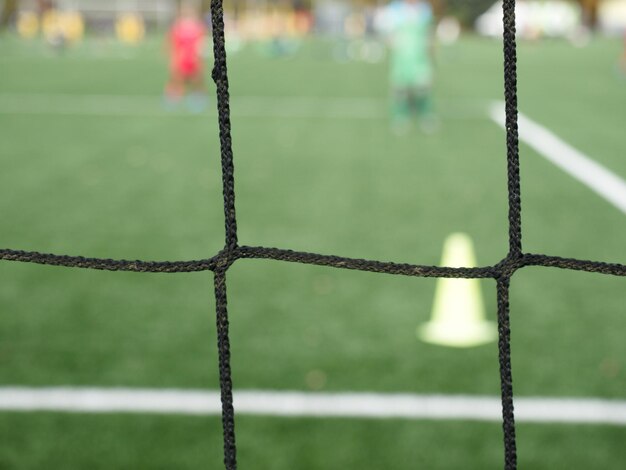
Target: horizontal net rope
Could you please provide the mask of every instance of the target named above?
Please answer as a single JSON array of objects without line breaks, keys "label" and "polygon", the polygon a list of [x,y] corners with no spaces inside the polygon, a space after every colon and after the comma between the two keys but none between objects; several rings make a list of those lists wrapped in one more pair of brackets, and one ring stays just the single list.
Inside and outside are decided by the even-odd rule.
[{"label": "horizontal net rope", "polygon": [[233,383],[230,362],[230,348],[226,285],[226,278],[229,267],[239,259],[265,259],[371,272],[420,277],[477,278],[494,278],[497,282],[498,352],[502,409],[505,470],[515,470],[517,466],[516,442],[511,359],[509,291],[511,276],[518,270],[528,266],[550,267],[626,277],[626,265],[537,254],[525,254],[522,250],[521,207],[518,125],[516,32],[515,27],[515,0],[503,0],[503,24],[504,80],[507,170],[509,250],[505,258],[494,266],[466,268],[441,267],[377,261],[270,248],[238,245],[235,205],[235,191],[228,83],[222,2],[218,0],[211,0],[211,9],[214,61],[212,76],[216,87],[225,221],[225,246],[219,253],[208,259],[185,261],[152,261],[91,258],[6,249],[0,249],[0,260],[100,270],[163,273],[213,271],[216,306],[216,319],[219,375],[221,395],[225,469],[235,470],[237,466],[235,435],[235,412],[233,404]]},{"label": "horizontal net rope", "polygon": [[[260,247],[240,246],[231,253],[230,259],[231,263],[238,259],[264,259],[345,269],[405,276],[420,277],[471,278],[498,278],[505,274],[510,274],[526,266],[542,266],[618,276],[626,276],[626,264],[611,263],[537,254],[525,254],[513,261],[506,258],[496,265],[480,267],[460,268],[390,262],[295,251],[287,249]],[[116,271],[162,273],[176,273],[210,271],[216,270],[221,253],[207,259],[171,261],[156,261],[113,259],[64,255],[7,249],[0,249],[0,260],[85,269]]]},{"label": "horizontal net rope", "polygon": [[79,256],[60,255],[30,251],[25,251],[6,249],[0,249],[0,260],[15,261],[48,265],[98,270],[117,271],[168,273],[193,272],[214,270],[216,266],[216,257],[201,260],[179,261],[152,261],[115,259],[95,258]]}]

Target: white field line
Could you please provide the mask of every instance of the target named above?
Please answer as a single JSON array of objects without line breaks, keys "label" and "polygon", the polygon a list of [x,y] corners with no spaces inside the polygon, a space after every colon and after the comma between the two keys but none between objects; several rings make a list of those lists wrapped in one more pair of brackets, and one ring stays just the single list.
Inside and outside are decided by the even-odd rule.
[{"label": "white field line", "polygon": [[[238,414],[289,417],[328,417],[390,419],[464,420],[501,422],[501,405],[499,397],[364,393],[322,393],[283,391],[261,391],[249,390],[234,392],[234,406]],[[220,395],[218,391],[197,391],[170,389],[82,388],[67,387],[35,388],[6,386],[0,388],[0,410],[29,412],[38,411],[49,411],[79,413],[144,413],[198,415],[217,415],[221,413]],[[617,400],[527,397],[515,399],[515,412],[517,421],[548,423],[584,423],[626,426],[626,401]]]},{"label": "white field line", "polygon": [[[163,108],[161,97],[145,95],[107,95],[24,93],[0,93],[0,114],[17,115],[63,115],[96,116],[178,117],[190,114],[178,111],[169,112]],[[388,118],[388,102],[383,99],[362,97],[348,98],[327,98],[296,96],[287,97],[253,96],[233,96],[231,100],[232,116],[246,118],[314,118],[376,120]],[[482,109],[474,103],[449,104],[442,107],[444,116],[449,119],[478,119],[482,117]],[[215,106],[211,105],[206,115],[215,116]]]},{"label": "white field line", "polygon": [[[549,130],[519,112],[518,120],[519,128],[519,138],[538,153],[570,175],[584,184],[626,214],[626,181],[619,176],[565,142]],[[499,102],[493,104],[489,109],[490,118],[504,129],[505,123],[504,104]]]}]

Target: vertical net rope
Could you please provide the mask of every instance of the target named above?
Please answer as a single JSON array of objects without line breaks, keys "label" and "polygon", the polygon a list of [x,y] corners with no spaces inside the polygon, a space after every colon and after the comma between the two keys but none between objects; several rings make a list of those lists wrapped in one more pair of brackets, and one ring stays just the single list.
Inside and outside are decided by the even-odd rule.
[{"label": "vertical net rope", "polygon": [[517,466],[516,443],[511,364],[509,301],[510,279],[516,271],[526,266],[542,266],[626,277],[626,265],[537,254],[523,253],[522,246],[518,130],[516,33],[515,28],[515,0],[503,0],[504,93],[505,97],[507,168],[509,215],[509,252],[500,262],[492,266],[468,268],[457,268],[387,262],[293,251],[284,249],[238,245],[235,206],[234,172],[229,101],[229,91],[224,32],[223,6],[221,0],[211,0],[211,10],[214,57],[212,77],[216,85],[225,219],[225,244],[222,250],[210,258],[187,261],[165,261],[119,260],[63,255],[0,248],[0,260],[100,270],[163,273],[213,271],[214,279],[219,376],[221,395],[225,469],[235,470],[237,466],[235,435],[235,416],[233,400],[226,284],[227,271],[234,262],[241,259],[267,259],[371,272],[418,277],[471,278],[493,278],[497,283],[498,351],[501,391],[505,470],[515,470]]}]

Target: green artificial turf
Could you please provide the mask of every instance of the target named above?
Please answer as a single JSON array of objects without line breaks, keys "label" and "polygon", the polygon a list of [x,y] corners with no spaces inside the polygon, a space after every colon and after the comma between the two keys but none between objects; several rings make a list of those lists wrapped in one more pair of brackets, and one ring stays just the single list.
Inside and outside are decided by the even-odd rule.
[{"label": "green artificial turf", "polygon": [[[349,469],[468,469],[495,470],[503,467],[503,457],[499,444],[501,431],[498,424],[422,421],[265,418],[242,417],[237,420],[240,468],[288,470]],[[219,418],[173,417],[127,415],[64,415],[44,413],[28,415],[6,414],[0,422],[0,436],[4,440],[0,460],[2,468],[36,469],[45,468],[75,468],[106,469],[114,468],[179,469],[222,468],[222,450]],[[530,468],[539,470],[600,468],[617,469],[626,455],[622,445],[626,432],[621,428],[595,426],[533,425],[523,424],[518,427],[520,468]]]},{"label": "green artificial turf", "polygon": [[[240,243],[421,264],[439,264],[444,237],[459,230],[473,237],[479,264],[496,264],[507,251],[506,160],[504,134],[483,111],[490,101],[502,99],[502,56],[498,42],[469,38],[439,50],[436,95],[442,128],[435,134],[393,135],[385,116],[387,91],[386,64],[338,63],[331,59],[332,43],[307,42],[293,59],[268,59],[250,47],[228,58],[233,99],[316,97],[323,103],[365,98],[379,107],[380,118],[339,118],[278,116],[270,100],[267,114],[247,115],[233,104],[233,138]],[[0,40],[0,247],[112,258],[169,260],[211,257],[224,243],[217,124],[213,110],[202,116],[165,112],[159,102],[167,70],[156,39],[130,51],[93,38],[58,58],[39,43],[23,43],[5,35]],[[420,343],[414,332],[430,315],[436,280],[397,277],[257,260],[239,260],[228,273],[234,388],[484,394],[499,394],[496,343],[464,351]],[[218,388],[211,273],[169,275],[95,272],[1,262],[0,267],[0,383],[35,386],[64,385]],[[624,279],[543,268],[525,268],[512,279],[511,308],[514,388],[519,395],[618,398],[626,397]],[[498,424],[340,420],[291,420],[242,417],[237,421],[242,468],[501,468],[502,442]],[[0,420],[0,468],[220,468],[220,419],[206,418],[2,413]],[[623,145],[625,82],[613,72],[620,44],[598,39],[582,50],[558,41],[520,45],[520,110],[624,178]],[[625,215],[522,143],[521,156],[524,251],[625,263]],[[521,468],[618,468],[624,457],[622,427],[523,425],[518,430]],[[495,320],[495,281],[481,281],[489,320]],[[14,111],[15,99],[46,106],[47,112]]]}]

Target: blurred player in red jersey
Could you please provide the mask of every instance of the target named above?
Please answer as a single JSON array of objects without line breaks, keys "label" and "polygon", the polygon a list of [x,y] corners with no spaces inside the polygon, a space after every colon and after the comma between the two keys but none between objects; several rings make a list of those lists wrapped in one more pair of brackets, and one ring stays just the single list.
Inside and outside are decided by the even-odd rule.
[{"label": "blurred player in red jersey", "polygon": [[188,90],[187,105],[192,112],[202,112],[207,105],[207,96],[204,78],[204,66],[202,56],[202,49],[205,33],[205,28],[198,16],[196,9],[188,3],[183,3],[180,10],[179,15],[169,32],[167,43],[170,60],[170,76],[165,88],[165,95],[166,103],[171,106],[178,104]]}]

